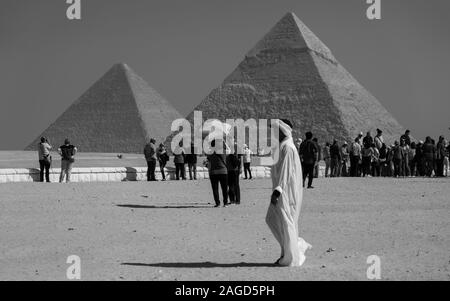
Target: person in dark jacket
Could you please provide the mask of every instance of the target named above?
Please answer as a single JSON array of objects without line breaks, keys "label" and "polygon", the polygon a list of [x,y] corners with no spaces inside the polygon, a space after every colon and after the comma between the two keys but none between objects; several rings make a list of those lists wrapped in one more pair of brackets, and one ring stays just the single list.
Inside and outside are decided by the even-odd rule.
[{"label": "person in dark jacket", "polygon": [[[221,187],[223,198],[223,206],[226,207],[228,206],[228,171],[226,163],[225,147],[226,148],[224,143],[223,149],[225,150],[219,153],[215,151],[210,155],[207,155],[209,176],[213,193],[215,203],[215,207],[220,207],[219,190],[219,182]],[[211,142],[211,147],[214,148],[216,147],[216,139]]]},{"label": "person in dark jacket", "polygon": [[162,181],[165,181],[166,179],[164,170],[166,165],[169,160],[170,159],[166,149],[163,143],[160,143],[160,144],[157,150],[157,158],[159,163],[160,169],[160,171],[162,175]]},{"label": "person in dark jacket", "polygon": [[230,204],[240,204],[241,201],[240,196],[240,190],[239,179],[241,172],[241,166],[242,164],[241,159],[241,155],[238,154],[237,144],[235,143],[234,152],[226,156],[226,162],[228,173],[228,193]]},{"label": "person in dark jacket", "polygon": [[379,151],[380,168],[381,172],[381,176],[386,177],[389,175],[387,167],[388,167],[388,151],[387,147],[385,143],[383,143],[382,146]]},{"label": "person in dark jacket", "polygon": [[319,164],[322,159],[322,149],[318,141],[317,137],[315,137],[314,136],[313,141],[316,145],[318,152],[317,156],[318,158],[316,162],[315,161],[314,172],[314,178],[318,178],[319,176]]},{"label": "person in dark jacket", "polygon": [[300,159],[302,164],[303,178],[303,187],[305,187],[305,181],[308,176],[308,184],[307,189],[315,188],[312,186],[314,174],[314,166],[317,161],[318,157],[318,150],[316,144],[312,140],[313,136],[312,132],[307,132],[305,136],[306,136],[306,140],[302,142],[299,152]]},{"label": "person in dark jacket", "polygon": [[66,178],[66,182],[70,182],[72,168],[75,161],[75,155],[77,152],[77,148],[73,145],[70,142],[68,138],[66,138],[63,145],[59,147],[58,152],[61,156],[61,166],[60,183],[64,182],[64,178]]},{"label": "person in dark jacket", "polygon": [[431,137],[427,136],[424,144],[422,148],[423,153],[424,171],[425,176],[430,177],[432,176],[434,167],[435,151],[435,147],[433,144]]},{"label": "person in dark jacket", "polygon": [[341,162],[341,158],[342,160],[340,149],[337,140],[334,140],[333,143],[330,148],[331,166],[331,177],[338,177],[340,176]]},{"label": "person in dark jacket", "polygon": [[146,144],[144,148],[144,155],[148,166],[147,173],[147,181],[156,181],[155,172],[157,159],[155,142],[156,143],[155,139],[151,138],[149,143]]},{"label": "person in dark jacket", "polygon": [[416,175],[423,177],[425,175],[424,170],[423,148],[423,141],[419,141],[419,142],[416,146],[416,150],[415,154],[414,161],[416,168]]},{"label": "person in dark jacket", "polygon": [[400,137],[400,141],[403,140],[404,140],[406,145],[409,146],[411,145],[411,143],[410,130],[409,129],[405,131],[405,134]]},{"label": "person in dark jacket", "polygon": [[367,147],[365,146],[368,145],[369,149],[374,142],[374,140],[372,136],[371,135],[370,130],[363,139],[363,147]]},{"label": "person in dark jacket", "polygon": [[190,180],[196,180],[197,178],[196,174],[197,172],[197,156],[195,148],[193,143],[192,142],[191,147],[190,154],[186,154],[186,162],[188,165],[189,176]]}]

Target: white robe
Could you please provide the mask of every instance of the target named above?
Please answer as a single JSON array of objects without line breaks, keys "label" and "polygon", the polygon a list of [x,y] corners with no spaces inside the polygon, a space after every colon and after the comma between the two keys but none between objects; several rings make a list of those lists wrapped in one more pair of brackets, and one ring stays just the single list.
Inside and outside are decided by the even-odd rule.
[{"label": "white robe", "polygon": [[273,189],[280,191],[280,196],[276,205],[270,204],[268,210],[266,218],[266,222],[281,247],[281,256],[278,264],[284,266],[301,266],[305,260],[304,252],[312,246],[299,237],[298,222],[302,201],[303,193],[302,182],[303,184],[301,163],[293,141],[292,137],[288,137],[279,145],[279,158],[272,167],[271,173]]}]

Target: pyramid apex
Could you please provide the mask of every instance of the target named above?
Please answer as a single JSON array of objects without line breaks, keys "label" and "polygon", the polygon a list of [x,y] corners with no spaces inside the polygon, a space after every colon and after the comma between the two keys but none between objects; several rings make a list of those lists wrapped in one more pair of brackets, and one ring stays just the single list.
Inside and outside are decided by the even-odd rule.
[{"label": "pyramid apex", "polygon": [[290,11],[286,13],[284,17],[293,17],[298,18],[294,12]]},{"label": "pyramid apex", "polygon": [[130,70],[130,68],[126,63],[122,62],[119,62],[115,64],[111,67],[111,69],[115,69]]},{"label": "pyramid apex", "polygon": [[252,50],[248,52],[247,56],[254,56],[262,51],[278,49],[308,49],[332,61],[336,61],[336,60],[327,46],[302,22],[294,12],[287,12],[272,28],[255,46]]}]

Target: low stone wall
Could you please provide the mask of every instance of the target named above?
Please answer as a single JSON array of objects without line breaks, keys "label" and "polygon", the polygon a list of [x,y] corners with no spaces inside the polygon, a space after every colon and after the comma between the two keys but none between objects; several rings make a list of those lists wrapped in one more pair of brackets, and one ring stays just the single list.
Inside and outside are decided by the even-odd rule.
[{"label": "low stone wall", "polygon": [[[146,180],[147,167],[108,167],[100,168],[96,167],[88,168],[76,167],[72,169],[71,182],[111,182],[134,181],[142,181]],[[0,169],[0,183],[23,182],[38,182],[40,179],[40,171],[35,168],[21,168],[17,169]],[[251,166],[252,176],[255,178],[270,178],[270,166]],[[197,166],[197,179],[209,179],[208,169],[202,166]],[[50,171],[50,178],[51,182],[59,182],[60,168],[52,168]],[[175,169],[170,167],[165,169],[166,177],[169,180],[175,180]],[[156,169],[156,178],[159,180],[163,179],[158,166]],[[324,176],[324,166],[320,165],[319,172],[319,177]],[[186,165],[186,177],[189,178],[188,170]],[[243,171],[240,177],[244,177]]]},{"label": "low stone wall", "polygon": [[[147,167],[119,167],[117,168],[73,168],[71,178],[71,182],[110,182],[133,181],[142,181],[146,180]],[[34,168],[30,168],[26,169],[0,169],[0,183],[23,182],[38,182],[40,178],[39,170]],[[251,167],[252,174],[254,178],[270,178],[270,167],[260,166]],[[207,168],[203,167],[197,167],[197,179],[208,179],[209,177]],[[50,172],[50,178],[51,182],[59,182],[60,168],[53,168]],[[172,168],[166,168],[165,170],[166,176],[168,180],[175,180],[175,170]],[[162,176],[158,167],[156,168],[156,178],[160,180]],[[187,167],[186,169],[186,176],[189,178]]]}]

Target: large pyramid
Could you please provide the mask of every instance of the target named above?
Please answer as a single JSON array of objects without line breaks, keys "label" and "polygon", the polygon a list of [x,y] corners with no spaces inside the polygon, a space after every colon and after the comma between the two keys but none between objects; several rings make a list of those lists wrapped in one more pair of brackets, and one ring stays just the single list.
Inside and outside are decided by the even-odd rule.
[{"label": "large pyramid", "polygon": [[82,152],[106,152],[141,153],[146,142],[153,137],[159,142],[164,140],[171,131],[170,127],[173,120],[182,117],[171,104],[153,89],[129,67],[125,64],[116,64],[75,102],[52,124],[34,141],[25,149],[34,151],[41,136],[48,137],[55,146],[62,144],[67,136]]},{"label": "large pyramid", "polygon": [[[294,122],[296,137],[303,137],[306,131],[312,131],[322,142],[337,139],[341,141],[352,139],[361,131],[373,131],[377,128],[383,129],[385,138],[390,142],[404,132],[403,128],[383,106],[338,62],[329,49],[315,34],[292,13],[288,13],[251,49],[235,70],[194,109],[202,112],[204,120],[214,118],[224,121],[228,118],[238,119],[261,118],[287,118]],[[193,121],[193,112],[187,118]]]}]

